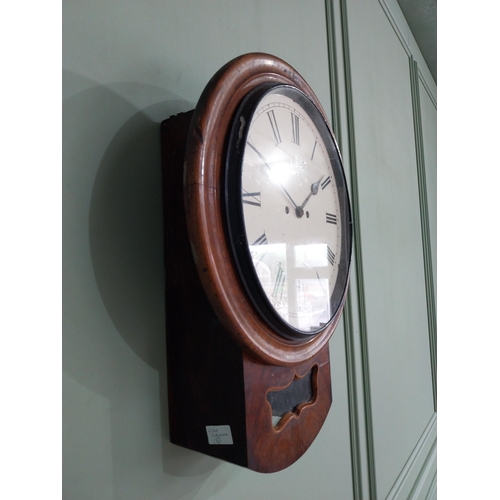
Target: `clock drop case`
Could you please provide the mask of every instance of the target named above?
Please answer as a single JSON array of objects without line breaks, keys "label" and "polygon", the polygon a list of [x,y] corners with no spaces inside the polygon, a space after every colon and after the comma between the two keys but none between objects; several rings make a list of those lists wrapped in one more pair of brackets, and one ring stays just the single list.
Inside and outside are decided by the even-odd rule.
[{"label": "clock drop case", "polygon": [[237,57],[219,70],[206,86],[195,109],[166,119],[161,125],[164,218],[168,399],[170,442],[260,472],[275,472],[290,466],[304,454],[319,433],[332,403],[328,342],[339,321],[347,293],[352,241],[352,227],[347,189],[337,145],[319,101],[303,78],[288,63],[268,54],[255,53]]}]

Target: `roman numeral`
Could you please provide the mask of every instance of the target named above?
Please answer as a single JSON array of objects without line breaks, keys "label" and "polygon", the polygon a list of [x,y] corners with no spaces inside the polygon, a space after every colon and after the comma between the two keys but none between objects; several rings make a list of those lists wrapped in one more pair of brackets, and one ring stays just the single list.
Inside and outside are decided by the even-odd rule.
[{"label": "roman numeral", "polygon": [[337,224],[337,216],[334,214],[326,213],[326,222],[332,224]]},{"label": "roman numeral", "polygon": [[254,206],[261,207],[261,192],[250,192],[250,193],[246,191],[242,193],[242,203]]},{"label": "roman numeral", "polygon": [[313,148],[311,157],[311,161],[312,161],[314,156],[316,147],[317,145],[317,141],[315,141]]},{"label": "roman numeral", "polygon": [[291,113],[292,129],[292,142],[298,145],[300,145],[299,132],[299,117],[297,116],[293,113]]},{"label": "roman numeral", "polygon": [[267,241],[267,239],[265,233],[263,233],[251,246],[261,245],[269,243]]},{"label": "roman numeral", "polygon": [[333,266],[335,259],[335,255],[331,249],[329,248],[331,247],[327,247],[327,258],[329,263]]},{"label": "roman numeral", "polygon": [[266,113],[269,119],[271,126],[275,139],[276,145],[280,144],[281,143],[281,139],[279,131],[274,112],[274,110],[272,110]]},{"label": "roman numeral", "polygon": [[331,176],[328,176],[321,184],[322,190],[324,190],[331,182]]}]

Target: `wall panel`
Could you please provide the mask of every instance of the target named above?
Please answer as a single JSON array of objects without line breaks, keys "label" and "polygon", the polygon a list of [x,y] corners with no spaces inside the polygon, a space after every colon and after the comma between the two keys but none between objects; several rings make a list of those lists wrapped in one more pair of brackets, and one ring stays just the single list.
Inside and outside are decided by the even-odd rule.
[{"label": "wall panel", "polygon": [[[424,225],[434,224],[435,195],[431,190],[431,213],[422,214],[421,178],[419,168],[425,164],[419,155],[426,145],[430,156],[435,145],[435,136],[429,127],[422,136],[420,116],[416,119],[414,88],[411,65],[416,46],[395,2],[353,1],[341,2],[345,19],[344,56],[349,81],[347,91],[351,167],[353,174],[354,209],[357,216],[357,241],[356,264],[358,275],[357,296],[360,318],[360,355],[362,363],[357,372],[363,380],[365,395],[363,402],[366,418],[366,450],[371,498],[384,498],[391,492],[392,497],[405,498],[403,490],[412,491],[412,485],[407,483],[404,488],[395,487],[403,481],[417,480],[418,469],[428,458],[420,439],[428,439],[427,445],[432,447],[435,437],[425,432],[434,417],[434,399],[432,349],[433,332],[429,317],[428,277],[425,264],[426,243],[423,239]],[[410,474],[405,468],[411,462],[417,469]],[[435,172],[435,162],[427,167]]]}]

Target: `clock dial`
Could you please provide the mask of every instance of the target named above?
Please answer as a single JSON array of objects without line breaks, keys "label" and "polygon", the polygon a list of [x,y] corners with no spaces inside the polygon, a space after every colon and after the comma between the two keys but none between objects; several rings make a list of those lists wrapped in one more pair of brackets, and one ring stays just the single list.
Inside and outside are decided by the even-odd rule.
[{"label": "clock dial", "polygon": [[266,87],[258,90],[243,103],[236,121],[240,125],[236,151],[233,155],[230,147],[227,176],[229,180],[227,188],[229,227],[237,264],[248,292],[260,312],[279,333],[290,338],[301,338],[319,333],[330,321],[339,308],[347,281],[347,270],[350,257],[350,219],[345,181],[337,148],[320,112],[303,93],[290,86]]}]

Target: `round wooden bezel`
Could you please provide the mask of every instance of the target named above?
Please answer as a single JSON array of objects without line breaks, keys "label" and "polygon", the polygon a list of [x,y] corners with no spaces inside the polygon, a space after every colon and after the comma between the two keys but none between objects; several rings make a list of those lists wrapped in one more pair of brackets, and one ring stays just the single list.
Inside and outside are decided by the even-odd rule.
[{"label": "round wooden bezel", "polygon": [[188,136],[184,168],[184,195],[187,226],[193,255],[204,290],[219,319],[235,340],[252,355],[269,364],[287,366],[303,362],[317,354],[328,342],[340,319],[347,292],[346,286],[341,304],[335,316],[325,329],[313,337],[303,340],[289,340],[277,334],[259,314],[247,296],[232,255],[231,246],[228,240],[224,198],[224,169],[227,141],[233,117],[243,98],[255,87],[264,83],[277,83],[295,86],[309,97],[320,111],[328,124],[326,115],[319,101],[307,83],[290,65],[271,55],[260,53],[252,53],[235,58],[219,70],[206,86],[195,109]]}]

